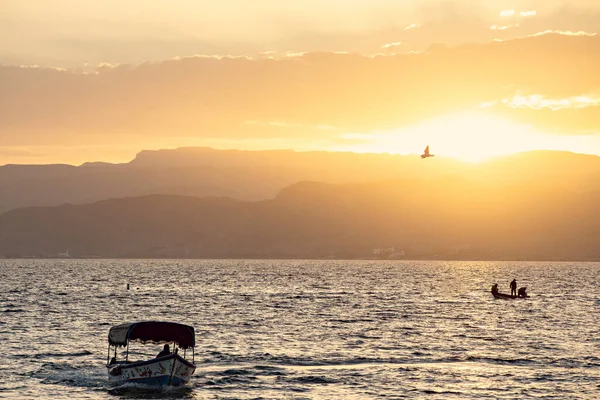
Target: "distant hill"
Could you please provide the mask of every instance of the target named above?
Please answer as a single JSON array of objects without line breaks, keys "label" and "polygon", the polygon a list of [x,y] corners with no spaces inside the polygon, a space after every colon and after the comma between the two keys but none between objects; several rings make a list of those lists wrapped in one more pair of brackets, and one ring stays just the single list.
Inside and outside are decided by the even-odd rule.
[{"label": "distant hill", "polygon": [[158,195],[106,200],[90,204],[17,209],[0,215],[0,256],[43,256],[68,251],[74,256],[129,257],[302,258],[352,258],[373,257],[373,249],[392,248],[410,258],[502,259],[600,259],[600,191],[565,190],[558,184],[550,188],[542,178],[539,185],[513,183],[492,185],[469,179],[450,175],[443,177],[393,179],[371,183],[334,185],[314,182],[302,182],[283,188],[274,199],[249,202],[220,197],[197,197]]},{"label": "distant hill", "polygon": [[66,165],[8,165],[0,167],[0,212],[22,207],[88,203],[105,199],[159,194],[203,197],[208,196],[223,196],[245,201],[272,199],[281,188],[305,180],[336,184],[369,182],[391,179],[411,179],[418,180],[453,175],[492,185],[541,185],[579,191],[600,190],[600,157],[558,152],[536,152],[519,154],[479,164],[470,164],[442,157],[422,160],[417,156],[323,152],[295,152],[290,150],[260,151],[216,150],[208,148],[184,148],[172,150],[143,151],[133,160],[127,164],[86,163],[78,167]]},{"label": "distant hill", "polygon": [[[403,176],[408,173],[414,174],[419,161],[413,157],[390,155],[318,152],[217,150],[206,148],[184,148],[173,150],[144,151],[128,164],[88,163],[78,167],[65,165],[7,165],[0,168],[0,212],[20,207],[60,205],[66,203],[79,204],[117,197],[139,196],[153,194],[168,194],[198,196],[225,196],[241,200],[257,200],[273,198],[279,189],[302,180],[318,180],[331,183],[365,182]],[[438,166],[420,164],[418,175],[436,174],[440,164],[446,170],[460,169],[462,164],[455,160],[437,160]]]}]

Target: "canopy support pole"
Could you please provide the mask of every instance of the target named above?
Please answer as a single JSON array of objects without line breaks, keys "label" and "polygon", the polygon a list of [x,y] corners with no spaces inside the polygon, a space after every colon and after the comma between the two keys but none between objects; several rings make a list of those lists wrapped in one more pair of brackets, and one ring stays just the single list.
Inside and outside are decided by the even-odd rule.
[{"label": "canopy support pole", "polygon": [[110,348],[111,346],[109,342],[107,352],[107,365],[109,364],[110,356]]},{"label": "canopy support pole", "polygon": [[177,357],[175,357],[174,359],[173,357],[173,362],[168,383],[168,386],[171,386],[173,377],[175,370],[175,369],[177,362]]},{"label": "canopy support pole", "polygon": [[128,339],[127,344],[126,357],[126,361],[128,361],[129,345],[129,341]]}]

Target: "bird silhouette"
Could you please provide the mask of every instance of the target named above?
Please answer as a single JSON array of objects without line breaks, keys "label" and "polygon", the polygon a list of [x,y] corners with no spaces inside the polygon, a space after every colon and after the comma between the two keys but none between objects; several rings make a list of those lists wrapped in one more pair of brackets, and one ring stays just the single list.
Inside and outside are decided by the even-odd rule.
[{"label": "bird silhouette", "polygon": [[421,159],[424,159],[429,157],[433,157],[435,155],[431,154],[430,153],[429,146],[427,146],[424,151],[425,152],[421,155]]}]

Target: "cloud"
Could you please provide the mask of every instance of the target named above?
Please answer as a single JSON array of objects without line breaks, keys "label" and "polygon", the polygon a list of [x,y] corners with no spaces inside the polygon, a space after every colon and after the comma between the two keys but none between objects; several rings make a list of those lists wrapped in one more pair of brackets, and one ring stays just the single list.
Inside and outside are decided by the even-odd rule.
[{"label": "cloud", "polygon": [[109,69],[116,68],[120,65],[118,64],[113,64],[105,62],[103,62],[97,65],[98,70],[99,69],[103,69],[104,68]]},{"label": "cloud", "polygon": [[412,23],[414,24],[411,24],[403,28],[404,31],[409,31],[407,30],[415,29],[420,27],[420,25],[418,24]]},{"label": "cloud", "polygon": [[[155,21],[147,21],[143,15],[134,26],[124,16],[135,8],[109,12],[111,1],[101,2],[94,6],[107,12],[104,18],[90,17],[89,7],[69,2],[69,13],[79,12],[83,18],[58,24],[66,16],[56,8],[39,1],[39,7],[46,9],[44,20],[36,20],[26,13],[16,16],[9,10],[6,16],[0,17],[0,65],[50,65],[74,69],[97,65],[104,62],[114,65],[153,62],[196,53],[219,57],[242,55],[265,59],[283,57],[286,53],[329,52],[341,51],[372,55],[379,52],[382,44],[402,42],[402,52],[422,51],[439,42],[451,47],[468,43],[489,43],[495,39],[508,40],[545,31],[600,32],[600,6],[591,0],[576,0],[567,5],[566,0],[550,0],[536,3],[535,8],[502,1],[506,9],[475,0],[426,1],[414,0],[402,1],[384,0],[376,6],[367,0],[359,0],[339,9],[328,4],[319,4],[318,14],[306,2],[293,8],[307,13],[302,15],[282,11],[290,6],[285,2],[273,2],[273,7],[242,7],[246,12],[260,16],[279,14],[278,19],[256,19],[250,25],[245,17],[239,25],[232,23],[231,18],[237,18],[228,13],[208,18],[215,9],[184,13],[195,2],[185,1],[186,5],[162,11]],[[490,30],[493,25],[500,27],[511,26],[509,30]],[[178,14],[176,18],[167,18],[174,13]]]},{"label": "cloud", "polygon": [[513,9],[507,9],[509,10],[504,10],[499,13],[500,16],[503,17],[511,17],[515,15],[515,10]]},{"label": "cloud", "polygon": [[595,36],[598,34],[591,32],[578,31],[574,32],[575,31],[545,30],[547,31],[538,32],[530,35],[528,35],[532,37],[545,35],[550,34],[555,34],[569,36]]},{"label": "cloud", "polygon": [[[434,46],[424,53],[369,56],[353,53],[311,52],[273,59],[266,58],[193,56],[136,65],[101,68],[94,74],[43,68],[0,67],[0,146],[108,146],[115,143],[142,148],[150,141],[167,138],[189,138],[194,141],[226,141],[259,140],[277,142],[339,140],[340,132],[367,132],[397,128],[429,119],[438,115],[478,108],[485,102],[499,101],[495,106],[485,105],[490,109],[547,127],[546,120],[556,122],[560,115],[570,115],[557,123],[564,134],[600,129],[599,117],[592,114],[596,104],[583,99],[600,92],[600,36],[546,34],[496,43],[463,45],[458,47]],[[518,98],[514,93],[539,95],[542,99],[526,97]],[[524,106],[515,108],[503,103],[502,98]],[[546,111],[561,113],[555,117]],[[344,127],[337,130],[324,127]]]},{"label": "cloud", "polygon": [[35,64],[31,64],[33,65],[21,65],[18,67],[25,69],[40,69],[51,70],[59,72],[65,72],[69,71],[67,68],[51,66],[47,65],[46,66],[42,66]]},{"label": "cloud", "polygon": [[532,17],[537,15],[537,12],[534,10],[530,10],[532,11],[522,11],[519,13],[520,17]]},{"label": "cloud", "polygon": [[193,54],[195,55],[185,56],[177,56],[172,58],[171,60],[181,60],[198,58],[207,59],[221,60],[224,59],[242,59],[251,60],[252,58],[246,55],[229,55],[231,54],[223,55],[215,55],[197,54]]},{"label": "cloud", "polygon": [[393,42],[381,46],[381,48],[387,49],[392,47],[396,47],[402,45],[402,42]]},{"label": "cloud", "polygon": [[516,95],[508,99],[503,99],[503,103],[513,108],[529,108],[538,110],[546,108],[553,110],[570,109],[576,109],[600,106],[600,96],[596,95],[588,96],[576,96],[560,99],[547,98],[539,94],[527,95],[529,96]]},{"label": "cloud", "polygon": [[303,56],[308,53],[302,52],[289,52],[285,54],[285,57],[292,58],[302,57]]},{"label": "cloud", "polygon": [[493,25],[489,28],[492,30],[506,30],[514,27],[518,27],[519,25],[520,24],[516,24],[514,25],[505,25],[501,26]]},{"label": "cloud", "polygon": [[493,107],[498,104],[498,101],[483,101],[479,106],[479,108],[483,109]]}]

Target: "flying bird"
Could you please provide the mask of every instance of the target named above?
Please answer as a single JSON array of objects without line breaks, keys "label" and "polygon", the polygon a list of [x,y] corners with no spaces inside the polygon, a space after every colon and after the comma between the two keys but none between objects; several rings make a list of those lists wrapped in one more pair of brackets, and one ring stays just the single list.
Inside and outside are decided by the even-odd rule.
[{"label": "flying bird", "polygon": [[430,155],[429,146],[427,146],[424,151],[425,152],[421,155],[421,159],[424,159],[429,157],[433,157],[435,155],[431,154]]}]

